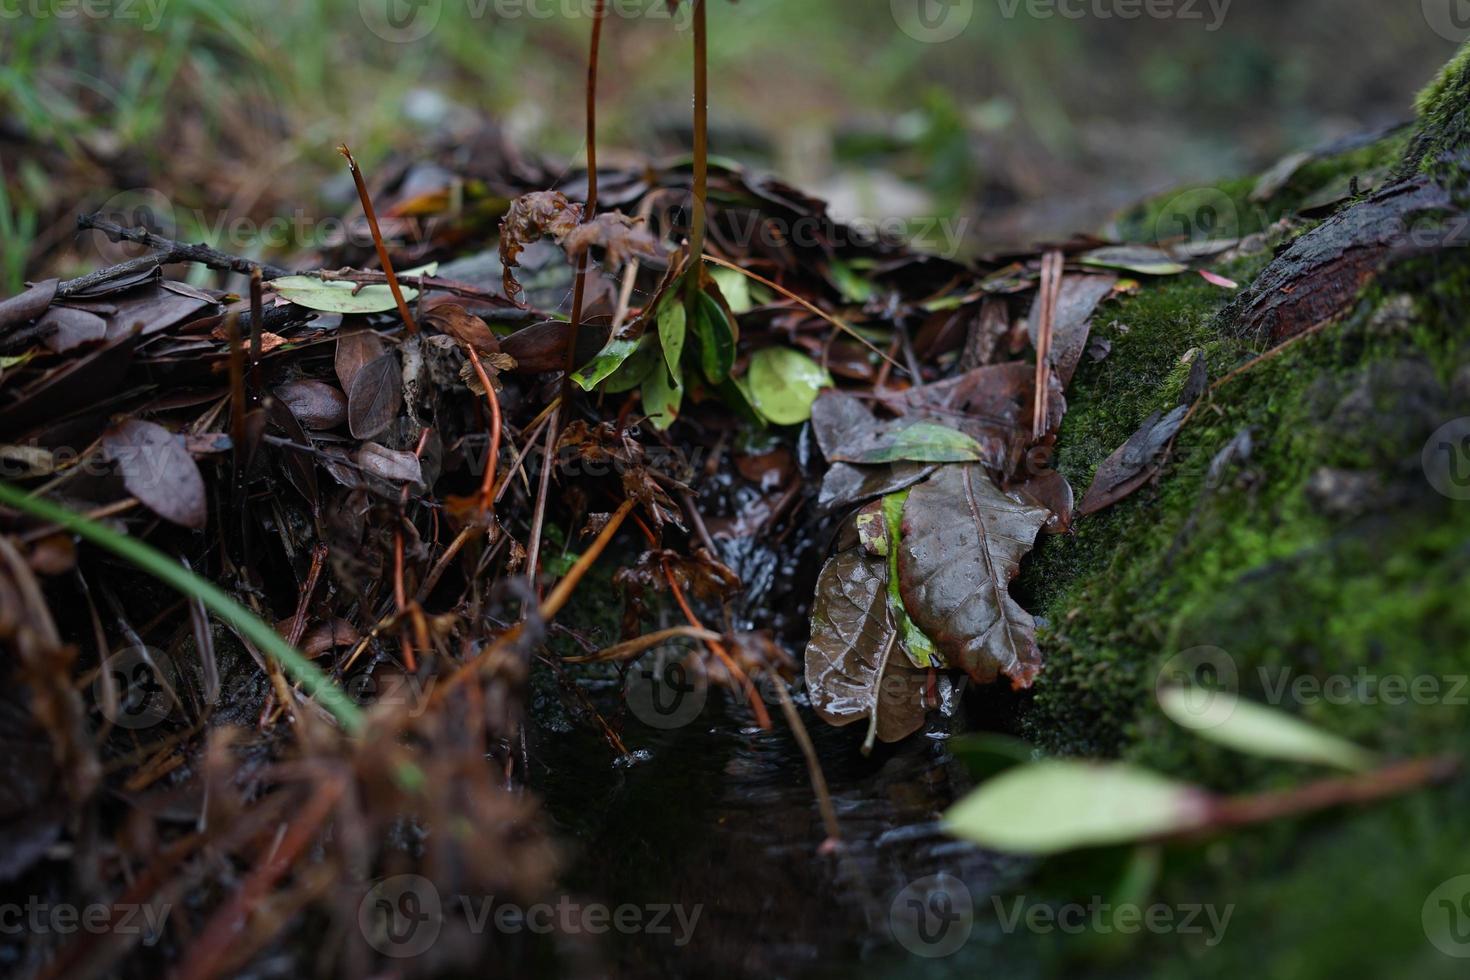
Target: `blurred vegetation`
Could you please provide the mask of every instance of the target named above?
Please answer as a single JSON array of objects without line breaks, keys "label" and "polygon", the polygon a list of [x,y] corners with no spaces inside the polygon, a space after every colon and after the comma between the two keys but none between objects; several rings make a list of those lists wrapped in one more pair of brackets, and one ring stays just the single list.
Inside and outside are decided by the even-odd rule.
[{"label": "blurred vegetation", "polygon": [[[974,213],[973,246],[1096,227],[1114,209],[1171,185],[1196,185],[1263,166],[1279,155],[1348,131],[1406,117],[1428,67],[1445,61],[1454,46],[1427,26],[1417,5],[1364,0],[1299,0],[1231,5],[1219,26],[1207,3],[1192,5],[1199,19],[1037,18],[1043,6],[978,0],[965,31],[946,43],[922,43],[899,29],[889,3],[842,0],[743,0],[714,8],[712,58],[715,151],[780,171],[864,215]],[[439,19],[425,37],[395,44],[372,33],[357,3],[319,0],[177,0],[115,8],[117,16],[93,19],[60,0],[34,0],[7,15],[0,37],[0,163],[9,194],[0,198],[0,285],[11,291],[23,275],[96,264],[71,250],[73,215],[127,189],[154,187],[188,210],[262,220],[297,207],[338,212],[341,174],[333,146],[347,140],[370,170],[388,153],[495,119],[523,148],[576,159],[581,149],[582,79],[590,0],[428,0]],[[669,16],[662,0],[614,0],[604,56],[601,128],[611,164],[619,149],[650,154],[676,151],[686,144],[690,54],[683,18]],[[180,231],[209,238],[208,227]]]}]

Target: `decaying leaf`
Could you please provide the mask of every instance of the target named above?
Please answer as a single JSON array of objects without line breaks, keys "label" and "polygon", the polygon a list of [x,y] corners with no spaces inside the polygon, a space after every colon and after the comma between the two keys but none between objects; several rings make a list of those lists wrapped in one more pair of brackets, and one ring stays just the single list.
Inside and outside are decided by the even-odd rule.
[{"label": "decaying leaf", "polygon": [[37,326],[47,347],[54,353],[63,353],[85,344],[103,340],[107,333],[107,322],[101,317],[87,311],[61,306],[53,306],[40,320]]},{"label": "decaying leaf", "polygon": [[391,450],[376,443],[366,442],[361,446],[356,455],[356,462],[364,472],[391,482],[417,484],[423,482],[423,478],[420,461],[413,453]]},{"label": "decaying leaf", "polygon": [[348,419],[348,399],[340,390],[324,382],[308,379],[298,379],[278,386],[274,391],[275,396],[288,406],[295,417],[306,429],[327,430],[337,427]]},{"label": "decaying leaf", "polygon": [[1157,471],[1157,461],[1179,430],[1189,410],[1188,405],[1180,405],[1168,413],[1154,412],[1140,427],[1129,440],[1100,465],[1077,511],[1079,516],[1084,516],[1104,509],[1127,497],[1146,483]]},{"label": "decaying leaf", "polygon": [[481,354],[498,354],[501,350],[499,340],[483,319],[468,312],[463,306],[456,304],[441,304],[423,313],[420,322],[446,333],[461,344],[472,347]]},{"label": "decaying leaf", "polygon": [[[1050,362],[1060,378],[1063,388],[1070,384],[1071,380],[1087,346],[1092,316],[1098,305],[1111,294],[1117,282],[1117,277],[1109,275],[1069,275],[1063,277],[1054,313],[1050,352]],[[1028,328],[1034,344],[1038,336],[1040,303],[1034,305],[1028,323]]]},{"label": "decaying leaf", "polygon": [[197,529],[204,527],[207,519],[207,501],[205,485],[197,465],[186,449],[181,437],[155,423],[133,419],[122,422],[102,435],[102,451],[116,464],[128,491],[157,515],[182,526]]},{"label": "decaying leaf", "polygon": [[1011,598],[1008,587],[1050,514],[1046,509],[999,490],[980,465],[949,465],[910,491],[903,512],[902,538],[897,547],[901,595],[914,623],[928,635],[951,666],[963,668],[978,683],[990,683],[1004,673],[1016,687],[1029,687],[1042,666],[1032,617]]},{"label": "decaying leaf", "polygon": [[607,267],[617,268],[634,258],[657,258],[659,254],[658,244],[641,220],[616,212],[605,212],[559,236],[558,240],[568,257],[575,259],[595,246],[604,249]]},{"label": "decaying leaf", "polygon": [[[314,276],[299,275],[278,278],[267,284],[269,289],[285,300],[307,309],[344,314],[367,314],[391,311],[398,307],[389,285],[383,284],[364,285],[346,281],[320,279]],[[437,270],[437,262],[421,267],[400,271],[397,276],[401,281],[400,289],[406,303],[418,298],[419,291],[406,284],[416,275],[432,276]]]},{"label": "decaying leaf", "polygon": [[523,288],[513,272],[519,265],[519,258],[526,247],[548,234],[560,239],[570,233],[581,223],[584,206],[570,202],[561,192],[545,191],[527,194],[515,199],[500,225],[500,254],[503,270],[503,286],[507,299],[519,300]]},{"label": "decaying leaf", "polygon": [[[879,401],[892,412],[911,420],[926,420],[951,427],[972,437],[982,448],[981,461],[996,473],[1008,474],[1016,470],[1033,442],[1031,424],[1036,390],[1035,368],[1020,361],[983,367],[951,379],[898,392],[882,390],[876,393]],[[1058,431],[1067,406],[1059,379],[1051,372],[1045,424],[1047,434]]]},{"label": "decaying leaf", "polygon": [[983,456],[983,449],[974,439],[949,427],[929,422],[922,421],[903,424],[878,436],[871,447],[851,458],[839,455],[835,457],[837,461],[871,465],[901,462],[934,463],[979,462]]},{"label": "decaying leaf", "polygon": [[363,365],[354,376],[348,391],[348,416],[349,428],[354,437],[361,439],[371,438],[384,430],[396,417],[402,402],[401,365],[396,354],[388,352]]},{"label": "decaying leaf", "polygon": [[339,332],[335,352],[334,368],[342,390],[349,391],[356,376],[363,366],[386,353],[386,345],[375,332],[367,329]]},{"label": "decaying leaf", "polygon": [[887,577],[883,561],[868,555],[863,548],[851,548],[828,561],[819,579],[812,616],[811,638],[805,655],[805,678],[813,709],[829,724],[840,726],[862,721],[869,725],[868,745],[874,736],[884,742],[897,742],[922,727],[926,710],[924,699],[925,672],[911,667],[897,651],[897,633],[888,620]]},{"label": "decaying leaf", "polygon": [[1120,245],[1096,249],[1081,256],[1080,261],[1085,265],[1101,268],[1118,269],[1143,275],[1160,276],[1176,275],[1188,271],[1188,267],[1175,260],[1173,256],[1161,249],[1142,245]]}]

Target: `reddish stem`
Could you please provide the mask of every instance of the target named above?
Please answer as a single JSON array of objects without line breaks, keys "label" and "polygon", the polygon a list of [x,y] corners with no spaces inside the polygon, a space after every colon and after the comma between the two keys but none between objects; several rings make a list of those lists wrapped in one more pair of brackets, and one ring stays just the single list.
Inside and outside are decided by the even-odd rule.
[{"label": "reddish stem", "polygon": [[401,316],[410,334],[417,333],[418,329],[406,303],[380,230],[377,218],[362,174],[349,148],[343,143],[337,149],[347,160],[370,230],[378,257]]}]

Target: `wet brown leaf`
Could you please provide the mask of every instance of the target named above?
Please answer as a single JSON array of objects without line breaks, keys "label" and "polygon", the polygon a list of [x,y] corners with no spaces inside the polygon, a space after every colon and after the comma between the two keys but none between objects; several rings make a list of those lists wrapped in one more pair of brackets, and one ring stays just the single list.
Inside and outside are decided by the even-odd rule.
[{"label": "wet brown leaf", "polygon": [[33,285],[25,291],[0,302],[0,334],[40,316],[46,311],[55,296],[59,281],[55,279],[48,279]]},{"label": "wet brown leaf", "polygon": [[197,465],[186,449],[182,437],[155,423],[135,419],[124,421],[102,435],[102,452],[117,465],[129,493],[158,515],[181,526],[198,529],[204,527],[207,519],[207,501],[205,485]]},{"label": "wet brown leaf", "polygon": [[[1069,385],[1086,348],[1091,326],[1092,315],[1099,304],[1111,294],[1118,278],[1111,275],[1068,275],[1063,277],[1053,319],[1050,362],[1059,376],[1064,389]],[[1040,308],[1040,303],[1034,305],[1028,323],[1028,329],[1034,345],[1037,340]]]},{"label": "wet brown leaf", "polygon": [[384,430],[396,417],[402,403],[401,366],[396,354],[388,352],[363,365],[354,375],[348,391],[348,416],[349,428],[353,436],[360,439],[371,438]]},{"label": "wet brown leaf", "polygon": [[1077,511],[1079,517],[1091,514],[1111,506],[1130,495],[1146,483],[1158,470],[1159,458],[1181,427],[1188,410],[1188,405],[1180,405],[1167,414],[1154,412],[1127,441],[1100,465]]},{"label": "wet brown leaf", "polygon": [[501,350],[500,341],[483,319],[467,312],[463,306],[455,304],[441,304],[421,315],[420,322],[446,333],[461,344],[470,346],[482,354],[498,354]]},{"label": "wet brown leaf", "polygon": [[86,311],[63,306],[53,306],[38,322],[37,327],[47,348],[56,353],[64,353],[83,345],[103,340],[108,332],[107,322],[101,317]]},{"label": "wet brown leaf", "polygon": [[359,449],[356,455],[356,461],[364,472],[394,483],[422,483],[423,479],[420,461],[413,453],[392,450],[373,442],[366,442]]},{"label": "wet brown leaf", "polygon": [[997,488],[982,466],[950,464],[911,491],[904,508],[898,564],[901,596],[911,618],[931,639],[950,665],[962,668],[978,683],[990,683],[1004,673],[1017,688],[1029,687],[1042,665],[1031,616],[1011,598],[1008,587],[1050,513],[1043,508]]},{"label": "wet brown leaf", "polygon": [[343,391],[350,391],[354,380],[361,369],[367,364],[382,356],[386,351],[386,346],[376,333],[367,329],[358,329],[339,334],[335,350],[334,369]]},{"label": "wet brown leaf", "polygon": [[339,389],[323,382],[309,379],[302,379],[281,384],[274,391],[274,395],[289,408],[301,425],[310,429],[327,430],[337,427],[347,420],[348,410],[348,400]]},{"label": "wet brown leaf", "polygon": [[812,615],[811,638],[805,654],[805,679],[812,707],[829,725],[842,726],[865,720],[871,733],[885,743],[898,741],[922,727],[926,712],[924,689],[927,672],[913,667],[899,650],[897,632],[889,620],[886,563],[858,548],[846,550],[828,561],[819,578]]}]

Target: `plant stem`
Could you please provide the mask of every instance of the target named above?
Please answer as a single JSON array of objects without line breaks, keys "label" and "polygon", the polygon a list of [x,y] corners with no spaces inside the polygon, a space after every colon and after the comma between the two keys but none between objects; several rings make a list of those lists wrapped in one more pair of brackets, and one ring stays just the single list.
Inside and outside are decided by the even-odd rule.
[{"label": "plant stem", "polygon": [[11,484],[0,481],[0,502],[64,528],[121,557],[185,595],[196,599],[272,658],[351,735],[358,735],[366,728],[366,717],[345,693],[303,655],[288,644],[274,629],[212,583],[198,576],[153,547],[42,498],[33,497]]},{"label": "plant stem", "polygon": [[[596,217],[598,193],[596,136],[597,132],[596,97],[602,28],[605,17],[605,0],[596,0],[593,15],[586,84],[586,118],[587,194],[582,221],[590,221]],[[589,256],[585,250],[578,259],[561,399],[564,404],[570,404],[572,388],[572,375],[578,367],[577,360],[578,339],[583,317]]]},{"label": "plant stem", "polygon": [[349,148],[343,143],[337,150],[347,160],[370,230],[379,260],[400,314],[410,334],[418,333],[418,328],[405,301],[383,239],[372,202],[360,170]]},{"label": "plant stem", "polygon": [[693,9],[694,59],[693,145],[693,203],[690,240],[691,265],[686,282],[686,295],[692,315],[695,302],[702,287],[704,272],[703,254],[706,235],[708,176],[708,98],[707,15],[705,0],[692,0]]}]

